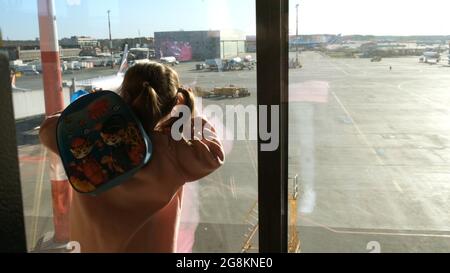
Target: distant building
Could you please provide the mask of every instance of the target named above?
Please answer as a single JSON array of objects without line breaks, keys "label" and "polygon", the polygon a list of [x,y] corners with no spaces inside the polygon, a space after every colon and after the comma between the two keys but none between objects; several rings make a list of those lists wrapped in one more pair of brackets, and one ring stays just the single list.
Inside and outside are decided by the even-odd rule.
[{"label": "distant building", "polygon": [[39,49],[40,47],[40,41],[38,40],[5,40],[4,39],[3,44],[4,47],[19,48],[23,50],[34,49]]},{"label": "distant building", "polygon": [[9,54],[7,50],[2,48],[0,48],[0,54],[6,56],[8,58],[9,58]]},{"label": "distant building", "polygon": [[[122,50],[124,45],[128,44],[129,48],[145,48],[154,49],[154,38],[152,37],[138,37],[136,38],[135,38],[112,39],[113,47],[114,51],[121,50]],[[109,48],[110,46],[110,40],[108,39],[102,39],[104,40],[99,40],[101,47],[105,48]]]},{"label": "distant building", "polygon": [[0,29],[0,48],[3,47],[3,36],[1,28]]},{"label": "distant building", "polygon": [[231,29],[227,30],[222,30],[220,36],[221,34],[221,58],[226,59],[235,58],[233,57],[245,55],[246,51],[246,37],[244,32],[238,30]]},{"label": "distant building", "polygon": [[174,31],[170,32],[155,32],[155,49],[157,58],[172,56],[176,58],[179,61],[188,61],[192,60],[203,61],[206,59],[211,59],[220,58],[221,54],[221,42],[220,31]]},{"label": "distant building", "polygon": [[8,56],[9,60],[15,60],[19,59],[19,51],[17,47],[13,47],[9,46],[8,47],[4,47],[0,48],[0,51],[2,51],[4,55]]},{"label": "distant building", "polygon": [[289,38],[289,45],[291,49],[294,48],[298,47],[307,48],[312,48],[329,44],[332,44],[337,42],[341,39],[341,35],[325,34],[316,34],[314,35],[290,35]]},{"label": "distant building", "polygon": [[41,58],[41,53],[40,49],[33,49],[29,50],[19,50],[19,55],[18,59],[25,61],[29,61],[38,60]]},{"label": "distant building", "polygon": [[60,56],[62,59],[78,57],[80,55],[81,49],[77,48],[62,48],[64,49],[60,49]]},{"label": "distant building", "polygon": [[60,45],[64,47],[76,47],[80,48],[91,47],[96,47],[100,46],[100,44],[97,39],[91,37],[85,36],[73,36],[69,38],[64,38],[60,40]]},{"label": "distant building", "polygon": [[[26,62],[31,61],[40,60],[41,56],[40,47],[32,47],[32,49],[27,49],[27,47],[13,46],[0,47],[0,51],[4,54],[8,56],[10,61],[21,60]],[[60,48],[60,54],[61,58],[70,58],[79,56],[81,49],[73,48],[65,48],[67,49]]]},{"label": "distant building", "polygon": [[79,52],[79,56],[96,56],[101,55],[102,52],[100,48],[96,47],[86,47],[80,50],[82,51]]},{"label": "distant building", "polygon": [[246,49],[246,52],[251,53],[257,52],[256,51],[256,36],[254,35],[252,36],[246,36],[246,41],[245,45]]}]

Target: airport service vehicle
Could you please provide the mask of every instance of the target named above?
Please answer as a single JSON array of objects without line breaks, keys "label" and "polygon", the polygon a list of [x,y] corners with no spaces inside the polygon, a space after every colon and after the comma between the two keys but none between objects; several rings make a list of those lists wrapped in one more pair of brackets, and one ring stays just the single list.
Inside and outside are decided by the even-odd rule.
[{"label": "airport service vehicle", "polygon": [[179,64],[179,63],[176,59],[175,57],[162,57],[161,59],[160,57],[160,62],[164,64],[174,66]]},{"label": "airport service vehicle", "polygon": [[302,68],[302,66],[300,62],[294,59],[290,59],[288,65],[289,65],[289,69],[293,69]]},{"label": "airport service vehicle", "polygon": [[71,61],[69,62],[65,61],[64,63],[66,66],[66,70],[81,70],[82,68],[81,63],[78,61]]},{"label": "airport service vehicle", "polygon": [[156,58],[155,57],[155,52],[153,49],[145,48],[131,48],[129,51],[130,59],[133,60],[152,59]]},{"label": "airport service vehicle", "polygon": [[217,72],[221,70],[222,68],[222,60],[220,59],[208,59],[204,61],[207,69],[211,71],[217,71]]},{"label": "airport service vehicle", "polygon": [[223,69],[224,71],[241,70],[246,69],[251,70],[255,68],[256,64],[255,62],[247,57],[243,61],[240,57],[236,57],[229,60],[225,60],[224,62]]},{"label": "airport service vehicle", "polygon": [[106,64],[104,59],[100,58],[95,58],[90,61],[92,62],[94,67],[106,67]]},{"label": "airport service vehicle", "polygon": [[156,58],[154,49],[144,48],[133,48],[129,50],[129,60],[132,64],[147,63]]},{"label": "airport service vehicle", "polygon": [[371,62],[379,62],[383,59],[381,57],[377,56],[375,58],[374,56],[371,60]]},{"label": "airport service vehicle", "polygon": [[206,64],[204,63],[200,63],[202,64],[196,64],[196,70],[204,70],[206,68]]},{"label": "airport service vehicle", "polygon": [[196,86],[196,87],[193,88],[193,92],[195,96],[200,97],[207,97],[211,96],[211,91],[207,91],[205,90],[201,87]]},{"label": "airport service vehicle", "polygon": [[[205,60],[205,65],[207,69],[218,72],[221,71],[231,71],[249,69],[247,70],[252,70],[256,68],[256,62],[249,57],[247,56],[244,60],[240,57],[236,57],[231,59],[209,59]],[[200,70],[202,69],[197,69]]]},{"label": "airport service vehicle", "polygon": [[200,87],[195,87],[193,91],[196,96],[205,98],[212,97],[230,97],[235,98],[246,97],[251,95],[248,89],[248,88],[237,87],[233,85],[229,85],[231,86],[221,87],[216,87],[211,90],[212,91],[207,91],[203,89]]},{"label": "airport service vehicle", "polygon": [[241,70],[243,69],[242,60],[240,57],[236,57],[228,60],[224,60],[222,70],[224,71]]},{"label": "airport service vehicle", "polygon": [[213,95],[229,97],[237,98],[241,97],[245,97],[250,96],[250,93],[247,88],[242,88],[231,85],[228,87],[215,88],[211,91]]},{"label": "airport service vehicle", "polygon": [[244,67],[249,69],[250,70],[255,69],[256,67],[256,60],[253,59],[251,55],[248,55],[244,57],[243,63]]}]

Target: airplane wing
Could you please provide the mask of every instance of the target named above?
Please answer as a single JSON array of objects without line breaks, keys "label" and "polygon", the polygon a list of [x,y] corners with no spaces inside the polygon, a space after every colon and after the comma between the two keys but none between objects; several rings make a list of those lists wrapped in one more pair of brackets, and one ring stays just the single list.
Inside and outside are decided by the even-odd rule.
[{"label": "airplane wing", "polygon": [[26,89],[18,88],[14,86],[12,86],[12,91],[20,91],[24,92],[27,91],[32,91],[30,89]]},{"label": "airplane wing", "polygon": [[[128,56],[129,52],[128,48],[128,44],[126,44],[124,50],[120,67],[116,75],[107,76],[103,77],[100,77],[78,81],[75,84],[77,88],[82,88],[86,90],[100,89],[105,90],[109,90],[114,91],[118,89],[122,83],[125,73],[128,68]],[[67,83],[67,86],[71,86],[71,83]]]}]

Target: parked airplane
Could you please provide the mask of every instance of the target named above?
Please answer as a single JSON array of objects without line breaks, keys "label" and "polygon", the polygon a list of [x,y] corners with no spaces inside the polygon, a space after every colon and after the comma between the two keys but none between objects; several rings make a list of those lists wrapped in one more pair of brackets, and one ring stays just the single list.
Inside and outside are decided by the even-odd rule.
[{"label": "parked airplane", "polygon": [[[106,90],[117,91],[120,87],[123,81],[125,73],[128,68],[128,45],[126,45],[124,51],[120,67],[116,75],[107,76],[90,79],[75,82],[76,89],[80,88],[84,89],[88,91],[97,90]],[[70,82],[68,85],[70,86]]]},{"label": "parked airplane", "polygon": [[439,52],[440,51],[426,51],[422,54],[424,55],[418,60],[421,62],[432,64],[434,64],[440,62],[441,56]]}]

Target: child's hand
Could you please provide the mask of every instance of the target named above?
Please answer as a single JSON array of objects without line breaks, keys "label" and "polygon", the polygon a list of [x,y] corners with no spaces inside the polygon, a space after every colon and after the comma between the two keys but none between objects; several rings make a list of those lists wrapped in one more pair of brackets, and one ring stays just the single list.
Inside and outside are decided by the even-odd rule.
[{"label": "child's hand", "polygon": [[175,105],[186,105],[186,99],[185,94],[189,94],[192,95],[194,94],[192,89],[191,88],[187,88],[181,87],[178,89],[177,98],[177,104]]}]

